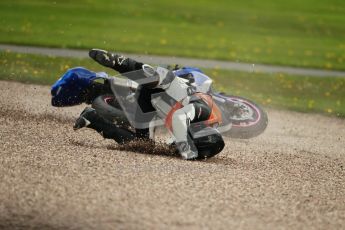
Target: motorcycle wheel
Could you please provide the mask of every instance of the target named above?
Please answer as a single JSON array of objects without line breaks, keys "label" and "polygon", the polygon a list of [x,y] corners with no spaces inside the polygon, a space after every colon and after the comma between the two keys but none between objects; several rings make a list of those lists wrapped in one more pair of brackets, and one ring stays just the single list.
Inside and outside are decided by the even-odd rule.
[{"label": "motorcycle wheel", "polygon": [[242,97],[220,93],[219,96],[231,103],[235,103],[238,107],[237,109],[237,113],[231,113],[227,119],[231,120],[232,125],[231,129],[223,134],[224,135],[232,138],[247,139],[255,137],[263,133],[266,128],[268,124],[268,117],[266,112],[258,105],[252,101]]},{"label": "motorcycle wheel", "polygon": [[118,125],[123,128],[127,128],[131,127],[124,113],[121,108],[121,107],[114,96],[115,95],[108,94],[99,96],[93,100],[92,104],[92,108],[94,108],[100,116],[101,116],[105,119],[117,124]]}]

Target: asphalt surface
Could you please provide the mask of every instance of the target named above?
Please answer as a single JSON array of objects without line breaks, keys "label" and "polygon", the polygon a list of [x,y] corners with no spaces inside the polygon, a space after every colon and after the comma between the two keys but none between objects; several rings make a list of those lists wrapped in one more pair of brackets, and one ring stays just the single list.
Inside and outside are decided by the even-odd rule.
[{"label": "asphalt surface", "polygon": [[[233,70],[247,72],[272,73],[281,73],[319,77],[331,76],[332,77],[345,77],[345,71],[326,70],[291,67],[267,65],[254,63],[245,63],[225,61],[199,59],[176,57],[170,57],[154,55],[132,54],[124,54],[124,55],[146,63],[150,63],[159,65],[172,64],[178,64],[182,66],[187,66],[209,68],[216,68],[228,70]],[[18,46],[14,45],[0,44],[0,50],[8,50],[14,52],[37,54],[66,57],[72,57],[83,58],[88,57],[88,51],[86,50],[63,49],[57,48],[34,47],[28,46]]]},{"label": "asphalt surface", "polygon": [[207,161],[191,162],[172,156],[161,150],[151,154],[121,150],[112,140],[105,140],[92,130],[84,129],[77,132],[72,131],[72,124],[84,106],[57,109],[50,106],[49,87],[0,81],[0,166],[0,229],[266,229],[344,229],[345,221],[345,120],[317,115],[275,110],[268,110],[269,125],[265,133],[256,138],[248,140],[226,139],[226,148],[216,157]]}]

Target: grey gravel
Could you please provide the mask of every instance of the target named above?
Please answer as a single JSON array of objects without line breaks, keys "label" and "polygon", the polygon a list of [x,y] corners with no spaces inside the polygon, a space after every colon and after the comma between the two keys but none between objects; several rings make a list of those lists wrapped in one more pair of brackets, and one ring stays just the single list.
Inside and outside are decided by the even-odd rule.
[{"label": "grey gravel", "polygon": [[214,158],[206,161],[196,162],[185,161],[176,157],[117,150],[117,146],[112,140],[103,140],[99,134],[87,129],[74,132],[71,125],[84,106],[60,109],[51,107],[48,87],[0,81],[0,166],[0,229],[265,229],[344,229],[345,221],[345,181],[344,177],[345,157],[345,120],[318,115],[268,109],[269,125],[265,133],[256,138],[248,140],[226,139],[226,149]]}]

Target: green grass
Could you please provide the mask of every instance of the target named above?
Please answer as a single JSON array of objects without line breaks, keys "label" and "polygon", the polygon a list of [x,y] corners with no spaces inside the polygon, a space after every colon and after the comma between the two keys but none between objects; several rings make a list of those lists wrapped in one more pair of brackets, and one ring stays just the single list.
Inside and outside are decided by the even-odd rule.
[{"label": "green grass", "polygon": [[26,54],[7,52],[0,51],[0,64],[2,68],[0,68],[0,79],[4,80],[17,81],[25,83],[33,83],[38,84],[49,85],[55,82],[64,72],[70,68],[78,66],[83,66],[88,68],[97,72],[105,71],[109,73],[109,69],[104,68],[100,65],[90,59],[68,58],[49,56]]},{"label": "green grass", "polygon": [[220,91],[227,92],[249,98],[265,106],[276,108],[286,109],[303,112],[313,112],[331,114],[341,117],[345,117],[345,78],[327,77],[316,77],[276,74],[248,73],[219,70],[205,70],[213,78],[216,88]]},{"label": "green grass", "polygon": [[[253,100],[267,107],[279,108],[305,112],[314,112],[327,114],[345,118],[345,78],[296,76],[279,74],[270,74],[248,73],[230,71],[226,71],[214,69],[209,69],[204,71],[213,78],[217,90],[231,94],[243,96]],[[114,71],[104,68],[90,59],[64,58],[4,52],[0,52],[0,63],[2,67],[0,70],[0,79],[18,81],[29,83],[44,84],[50,85],[58,79],[67,69],[77,66],[83,66],[97,72],[102,71],[116,75]]]},{"label": "green grass", "polygon": [[94,1],[88,0],[62,1],[36,0],[0,0],[0,43],[58,47],[87,48],[96,47],[125,52],[143,53],[230,60],[243,62],[262,63],[345,70],[345,0],[288,0],[255,0],[245,1],[223,0],[219,1],[195,0],[186,1],[146,0],[107,1],[103,0]]}]

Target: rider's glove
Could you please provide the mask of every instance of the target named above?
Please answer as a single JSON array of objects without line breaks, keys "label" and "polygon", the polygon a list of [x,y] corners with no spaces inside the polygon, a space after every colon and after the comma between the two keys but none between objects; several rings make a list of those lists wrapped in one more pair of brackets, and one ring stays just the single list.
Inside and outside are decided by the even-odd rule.
[{"label": "rider's glove", "polygon": [[117,63],[118,55],[115,55],[107,51],[99,49],[93,49],[89,51],[89,56],[97,62],[102,65],[107,67],[114,68]]},{"label": "rider's glove", "polygon": [[143,69],[142,68],[143,63],[133,60],[135,59],[128,58],[122,55],[118,54],[114,54],[104,50],[98,49],[93,49],[89,51],[89,56],[94,60],[100,64],[107,67],[111,68],[118,72],[123,73],[139,70]]}]

